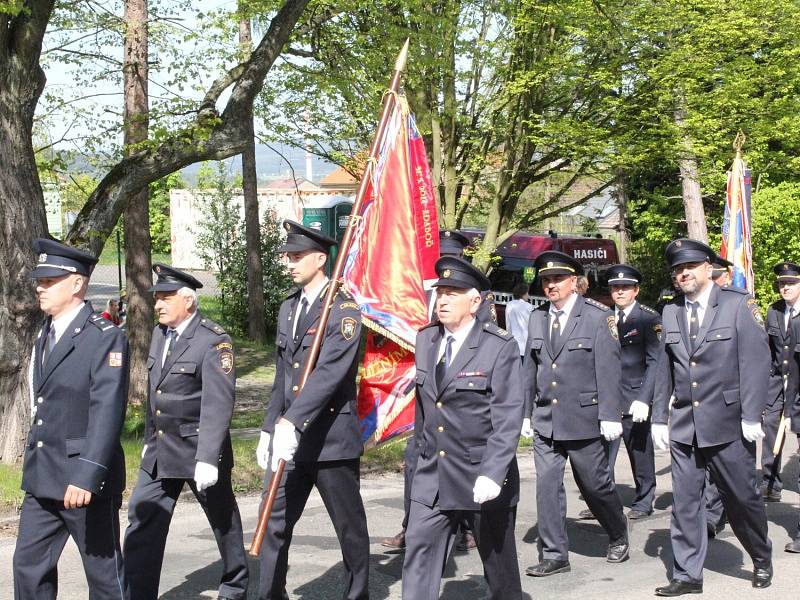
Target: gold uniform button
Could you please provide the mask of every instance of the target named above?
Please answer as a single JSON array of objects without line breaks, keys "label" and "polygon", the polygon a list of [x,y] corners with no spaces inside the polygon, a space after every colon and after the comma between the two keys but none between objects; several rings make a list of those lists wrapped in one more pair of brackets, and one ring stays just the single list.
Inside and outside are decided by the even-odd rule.
[{"label": "gold uniform button", "polygon": [[163,393],[162,392],[159,388],[156,393],[159,394]]},{"label": "gold uniform button", "polygon": [[160,409],[157,409],[156,411],[156,415],[159,416],[161,415],[161,413]]},{"label": "gold uniform button", "polygon": [[438,426],[437,429],[438,432],[442,432],[444,431],[444,427],[442,426]]},{"label": "gold uniform button", "polygon": [[692,382],[691,386],[694,388],[696,388],[698,385],[698,383],[696,382]]},{"label": "gold uniform button", "polygon": [[554,387],[558,386],[556,381],[552,381],[554,382],[551,382],[551,386]]},{"label": "gold uniform button", "polygon": [[695,407],[699,406],[699,401],[694,401],[693,404]]},{"label": "gold uniform button", "polygon": [[551,366],[552,369],[556,369],[557,368],[557,364],[555,363],[554,362]]},{"label": "gold uniform button", "polygon": [[788,350],[789,348],[788,344],[787,346],[786,344],[784,347],[784,350]]},{"label": "gold uniform button", "polygon": [[159,436],[163,436],[163,430],[158,430],[158,434]]},{"label": "gold uniform button", "polygon": [[788,364],[788,360],[783,360],[783,364],[785,365]]},{"label": "gold uniform button", "polygon": [[199,432],[199,428],[196,428],[196,432],[200,433]]},{"label": "gold uniform button", "polygon": [[292,387],[292,391],[294,392],[297,392],[299,388],[300,387],[296,385]]},{"label": "gold uniform button", "polygon": [[436,405],[437,408],[441,408],[443,406],[442,402],[437,402]]},{"label": "gold uniform button", "polygon": [[592,400],[593,401],[591,402],[596,404],[597,403],[597,399],[595,398],[593,398]]},{"label": "gold uniform button", "polygon": [[39,426],[43,425],[43,421],[44,420],[40,419],[37,421],[37,425]]},{"label": "gold uniform button", "polygon": [[293,365],[294,370],[295,369],[299,368],[300,365],[299,362],[295,362]]},{"label": "gold uniform button", "polygon": [[693,367],[697,366],[696,365],[696,362],[693,361],[689,364]]},{"label": "gold uniform button", "polygon": [[42,404],[44,400],[43,397],[38,397],[37,399],[37,403],[40,404]]},{"label": "gold uniform button", "polygon": [[582,342],[581,344],[580,342],[578,345],[578,348],[582,348],[583,346]]},{"label": "gold uniform button", "polygon": [[334,408],[332,407],[330,407],[329,410],[332,414],[334,412]]},{"label": "gold uniform button", "polygon": [[[474,387],[474,383],[473,382],[469,382],[468,385],[470,387]],[[785,360],[784,362],[786,362]]]},{"label": "gold uniform button", "polygon": [[446,451],[442,450],[439,452],[439,456],[441,457],[445,457],[446,455]]},{"label": "gold uniform button", "polygon": [[183,368],[180,368],[181,373],[182,372],[185,372],[185,368],[181,367]]},{"label": "gold uniform button", "polygon": [[558,402],[558,400],[557,399],[553,399],[552,403],[555,404],[559,403]]},{"label": "gold uniform button", "polygon": [[42,445],[44,445],[42,441],[38,441],[37,443],[37,447],[40,448],[44,446]]}]

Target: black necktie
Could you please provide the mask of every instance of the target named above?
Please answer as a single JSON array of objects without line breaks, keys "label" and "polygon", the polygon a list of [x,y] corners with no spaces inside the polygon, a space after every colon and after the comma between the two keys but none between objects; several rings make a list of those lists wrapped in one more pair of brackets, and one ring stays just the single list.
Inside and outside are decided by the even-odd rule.
[{"label": "black necktie", "polygon": [[560,338],[561,330],[560,322],[560,318],[564,313],[564,311],[559,310],[557,311],[553,311],[553,318],[551,326],[550,337],[551,348],[555,348],[557,343]]},{"label": "black necktie", "polygon": [[445,350],[440,361],[436,364],[435,374],[437,383],[437,387],[440,386],[444,378],[448,367],[449,367],[452,360],[452,346],[455,339],[452,335],[448,335],[447,337]]},{"label": "black necktie", "polygon": [[308,307],[308,303],[307,298],[303,297],[301,301],[300,307],[295,324],[295,329],[294,340],[296,341],[298,336],[300,323],[303,321],[307,313]]},{"label": "black necktie", "polygon": [[696,348],[696,344],[699,328],[698,302],[690,302],[691,308],[689,328],[690,345],[693,350]]},{"label": "black necktie", "polygon": [[55,343],[55,332],[52,323],[48,330],[43,348],[42,359],[42,366],[44,367],[52,350]]},{"label": "black necktie", "polygon": [[166,351],[163,356],[162,365],[163,366],[170,355],[177,337],[177,332],[173,329],[168,329],[167,334],[167,340]]}]

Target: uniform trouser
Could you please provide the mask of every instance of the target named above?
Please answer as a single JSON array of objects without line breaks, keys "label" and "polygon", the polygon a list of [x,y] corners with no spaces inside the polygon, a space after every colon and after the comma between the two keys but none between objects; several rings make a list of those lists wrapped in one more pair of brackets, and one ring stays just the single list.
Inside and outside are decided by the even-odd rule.
[{"label": "uniform trouser", "polygon": [[490,600],[521,600],[522,594],[514,531],[516,515],[516,507],[493,510],[471,511],[442,511],[437,505],[430,507],[412,500],[410,518],[406,536],[406,548],[402,576],[402,599],[407,600],[436,600],[439,596],[441,578],[452,549],[460,523],[466,520],[475,535],[478,551],[484,566],[484,575],[490,588]]},{"label": "uniform trouser", "polygon": [[721,495],[717,486],[712,479],[710,467],[706,467],[705,486],[703,493],[703,500],[706,523],[709,529],[723,524],[727,520]]},{"label": "uniform trouser", "polygon": [[781,393],[772,406],[767,406],[763,418],[763,427],[765,436],[762,440],[762,453],[761,457],[762,467],[762,478],[763,484],[770,489],[779,492],[782,490],[781,468],[781,456],[776,457],[773,453],[773,450],[776,439],[782,413],[784,409],[784,402],[783,393]]},{"label": "uniform trouser", "polygon": [[566,529],[566,495],[563,481],[566,462],[569,458],[575,480],[588,507],[609,536],[610,543],[618,543],[627,539],[627,522],[623,512],[623,507],[611,478],[606,451],[600,438],[584,440],[558,441],[543,437],[537,432],[534,439],[534,458],[535,462],[538,529],[543,559],[568,560],[568,539]]},{"label": "uniform trouser", "polygon": [[15,600],[53,600],[57,597],[58,579],[57,563],[68,538],[72,537],[79,550],[87,580],[89,597],[93,600],[123,600],[125,586],[119,535],[119,510],[121,503],[121,495],[108,498],[93,495],[90,504],[84,508],[64,509],[63,500],[40,499],[26,493],[22,506],[16,547],[13,559],[14,593]]},{"label": "uniform trouser", "polygon": [[410,511],[412,482],[419,454],[418,445],[414,436],[412,434],[408,439],[404,455],[404,515],[402,527],[405,531],[408,525]]},{"label": "uniform trouser", "polygon": [[631,415],[623,415],[622,421],[623,431],[621,438],[607,444],[610,473],[613,481],[614,477],[614,467],[621,441],[624,441],[634,478],[635,488],[635,496],[631,508],[648,514],[652,512],[656,485],[654,450],[650,429],[650,421],[634,423]]},{"label": "uniform trouser", "polygon": [[[260,555],[260,575],[259,600],[287,600],[286,583],[289,550],[295,525],[301,516],[312,488],[317,488],[334,527],[342,551],[345,587],[342,597],[346,600],[363,600],[369,597],[368,581],[369,571],[369,541],[365,512],[360,492],[359,465],[361,460],[355,459],[309,463],[304,462],[287,464],[273,507]],[[267,471],[266,482],[270,481],[272,473]]]},{"label": "uniform trouser", "polygon": [[193,479],[171,478],[159,479],[140,469],[138,479],[129,501],[129,525],[125,534],[124,552],[126,576],[130,592],[130,600],[155,600],[158,596],[160,576],[168,531],[177,500],[184,486],[188,483],[197,500],[203,509],[214,534],[222,561],[222,574],[218,591],[220,596],[236,599],[245,599],[248,582],[248,566],[244,548],[241,518],[232,489],[229,469],[220,469],[218,483],[199,492]]},{"label": "uniform trouser", "polygon": [[757,567],[765,567],[771,564],[771,543],[767,534],[767,523],[764,505],[756,489],[755,444],[740,439],[722,445],[700,448],[674,441],[670,443],[672,463],[672,477],[674,498],[671,525],[671,538],[673,554],[673,579],[698,583],[702,582],[703,568],[708,544],[705,515],[702,509],[707,467],[711,469],[711,476],[717,485],[733,531]]}]

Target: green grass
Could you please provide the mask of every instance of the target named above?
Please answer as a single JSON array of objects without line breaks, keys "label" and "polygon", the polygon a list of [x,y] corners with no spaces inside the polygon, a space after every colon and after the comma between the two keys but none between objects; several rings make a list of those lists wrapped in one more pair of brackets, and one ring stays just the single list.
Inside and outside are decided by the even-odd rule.
[{"label": "green grass", "polygon": [[24,494],[20,488],[22,475],[21,470],[21,465],[8,465],[0,464],[0,514],[17,511],[20,508]]}]

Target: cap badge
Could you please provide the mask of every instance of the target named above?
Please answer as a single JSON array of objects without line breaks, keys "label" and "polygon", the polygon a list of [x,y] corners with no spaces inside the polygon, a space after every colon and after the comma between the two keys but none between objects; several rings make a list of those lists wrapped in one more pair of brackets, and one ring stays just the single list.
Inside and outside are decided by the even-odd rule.
[{"label": "cap badge", "polygon": [[449,237],[451,236],[451,232],[449,231],[445,231],[444,234],[445,237]]},{"label": "cap badge", "polygon": [[625,277],[624,272],[619,272],[618,274],[618,278],[621,279]]},{"label": "cap badge", "polygon": [[784,264],[783,267],[784,270],[788,270],[788,265],[786,264]]},{"label": "cap badge", "polygon": [[682,242],[681,240],[677,240],[675,243],[676,247],[680,247],[682,246]]},{"label": "cap badge", "polygon": [[553,262],[547,262],[547,268],[551,268],[555,265],[554,264]]},{"label": "cap badge", "polygon": [[444,278],[448,278],[451,276],[451,272],[450,269],[445,269],[442,274],[443,279]]},{"label": "cap badge", "polygon": [[38,259],[39,263],[44,263],[46,262],[48,257],[46,253],[40,253]]}]

